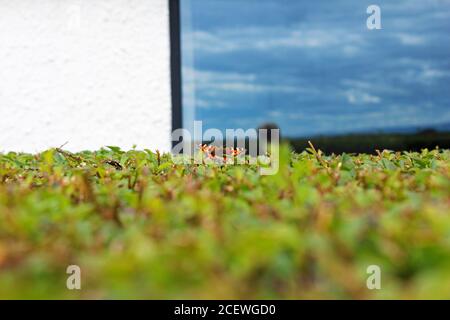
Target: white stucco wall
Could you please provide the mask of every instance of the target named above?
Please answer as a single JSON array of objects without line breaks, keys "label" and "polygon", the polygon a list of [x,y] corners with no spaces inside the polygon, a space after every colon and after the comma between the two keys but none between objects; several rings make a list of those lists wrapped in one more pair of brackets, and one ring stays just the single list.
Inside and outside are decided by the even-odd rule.
[{"label": "white stucco wall", "polygon": [[0,0],[0,151],[21,151],[34,152],[68,143],[64,148],[71,150],[97,149],[106,145],[115,145],[127,149],[135,144],[140,148],[170,150],[171,113],[169,14],[168,0]]}]

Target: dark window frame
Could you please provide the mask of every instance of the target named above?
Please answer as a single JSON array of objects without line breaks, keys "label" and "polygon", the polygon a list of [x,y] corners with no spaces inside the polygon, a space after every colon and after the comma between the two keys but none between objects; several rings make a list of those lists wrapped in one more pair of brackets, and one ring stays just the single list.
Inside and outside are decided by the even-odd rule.
[{"label": "dark window frame", "polygon": [[[183,125],[182,120],[182,82],[181,59],[181,29],[180,6],[180,0],[169,0],[170,30],[170,55],[171,81],[172,123],[172,131],[182,128]],[[176,141],[171,143],[175,145]]]}]

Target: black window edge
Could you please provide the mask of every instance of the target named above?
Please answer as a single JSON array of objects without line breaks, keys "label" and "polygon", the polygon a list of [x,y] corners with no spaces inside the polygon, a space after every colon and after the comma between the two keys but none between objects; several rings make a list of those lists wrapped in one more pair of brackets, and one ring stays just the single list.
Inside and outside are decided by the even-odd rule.
[{"label": "black window edge", "polygon": [[[181,25],[180,4],[180,0],[169,0],[170,30],[170,57],[171,79],[171,92],[172,114],[172,131],[182,128],[182,83],[181,60]],[[172,147],[178,142],[172,140]]]}]

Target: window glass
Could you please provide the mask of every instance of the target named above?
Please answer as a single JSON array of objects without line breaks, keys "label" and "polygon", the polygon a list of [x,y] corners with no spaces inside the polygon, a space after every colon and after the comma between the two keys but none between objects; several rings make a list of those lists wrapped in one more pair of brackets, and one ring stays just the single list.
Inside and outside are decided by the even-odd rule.
[{"label": "window glass", "polygon": [[381,10],[381,29],[370,30],[366,23],[371,14],[366,11],[373,1],[355,0],[311,1],[285,0],[181,0],[182,30],[183,120],[185,128],[190,128],[193,120],[202,120],[205,128],[256,128],[265,123],[274,123],[279,126],[284,137],[303,137],[372,132],[416,132],[420,130],[450,131],[450,2],[445,0],[378,0],[377,4]]}]

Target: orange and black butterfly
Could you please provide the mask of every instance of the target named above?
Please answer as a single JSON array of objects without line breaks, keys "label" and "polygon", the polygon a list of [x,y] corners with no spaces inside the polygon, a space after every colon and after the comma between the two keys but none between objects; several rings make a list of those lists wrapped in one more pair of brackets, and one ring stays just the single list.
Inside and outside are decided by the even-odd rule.
[{"label": "orange and black butterfly", "polygon": [[205,153],[209,151],[208,150],[209,146],[206,144],[200,144],[198,147],[200,151]]},{"label": "orange and black butterfly", "polygon": [[199,147],[200,151],[207,155],[209,159],[210,158],[212,159],[216,158],[216,150],[218,149],[216,146],[204,144],[200,144]]},{"label": "orange and black butterfly", "polygon": [[242,148],[228,148],[227,150],[227,154],[229,154],[235,157],[239,155],[246,150]]}]

